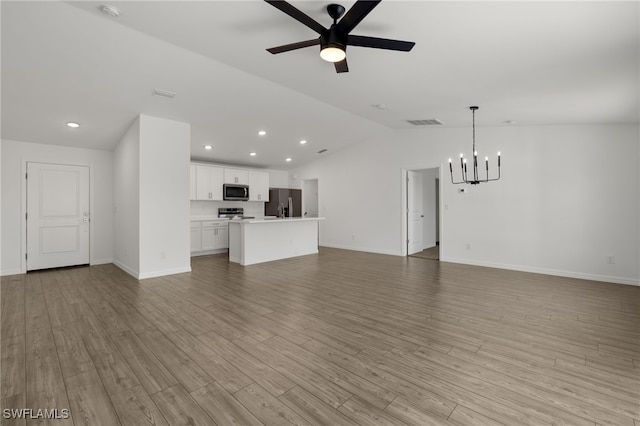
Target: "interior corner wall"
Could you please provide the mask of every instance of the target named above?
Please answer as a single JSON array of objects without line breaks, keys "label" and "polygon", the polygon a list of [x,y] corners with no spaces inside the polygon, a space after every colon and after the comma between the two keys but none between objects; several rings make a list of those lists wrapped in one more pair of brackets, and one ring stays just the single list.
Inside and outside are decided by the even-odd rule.
[{"label": "interior corner wall", "polygon": [[190,271],[190,208],[189,193],[190,135],[190,124],[140,114],[140,185],[139,202],[140,262],[139,279]]},{"label": "interior corner wall", "polygon": [[295,179],[319,178],[320,215],[327,218],[320,224],[320,244],[324,246],[401,255],[403,240],[403,170],[442,167],[440,259],[446,261],[629,284],[639,285],[640,227],[639,125],[583,125],[481,127],[476,130],[479,156],[489,155],[491,169],[495,173],[497,150],[502,151],[502,180],[486,184],[465,185],[466,193],[458,193],[459,186],[449,181],[448,159],[463,151],[470,156],[470,132],[468,128],[393,129],[290,172]]},{"label": "interior corner wall", "polygon": [[23,166],[28,161],[89,166],[91,171],[90,179],[91,195],[91,233],[90,264],[110,263],[113,259],[113,252],[112,179],[113,154],[109,151],[67,147],[18,141],[1,140],[1,189],[2,193],[1,214],[1,239],[2,253],[0,275],[12,275],[26,272],[23,262],[26,240],[24,222],[25,212],[24,207],[26,191]]},{"label": "interior corner wall", "polygon": [[114,263],[129,274],[137,278],[140,270],[140,261],[139,257],[140,245],[139,235],[141,230],[139,221],[140,213],[139,201],[140,191],[140,121],[137,117],[114,149],[113,180],[114,205],[113,209],[114,223]]}]

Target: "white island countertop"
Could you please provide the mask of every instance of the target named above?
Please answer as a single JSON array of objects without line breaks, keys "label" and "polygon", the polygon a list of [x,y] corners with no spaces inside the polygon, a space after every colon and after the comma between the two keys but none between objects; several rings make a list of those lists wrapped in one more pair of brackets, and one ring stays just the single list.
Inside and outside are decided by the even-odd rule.
[{"label": "white island countertop", "polygon": [[233,219],[229,221],[229,261],[243,265],[248,265],[310,254],[318,253],[318,223],[325,218],[319,217],[287,217],[283,218],[268,217],[264,218],[255,218]]},{"label": "white island countertop", "polygon": [[313,221],[324,220],[324,217],[286,217],[282,218],[274,217],[257,217],[255,218],[245,218],[231,219],[230,222],[249,223],[253,224],[256,223],[289,222],[309,221]]}]

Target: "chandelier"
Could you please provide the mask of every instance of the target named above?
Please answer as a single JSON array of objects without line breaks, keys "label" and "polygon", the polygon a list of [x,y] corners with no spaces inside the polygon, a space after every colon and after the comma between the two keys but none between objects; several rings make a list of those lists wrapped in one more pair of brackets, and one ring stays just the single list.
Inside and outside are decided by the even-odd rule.
[{"label": "chandelier", "polygon": [[497,178],[489,178],[489,160],[487,156],[485,156],[485,168],[486,172],[485,179],[480,179],[478,171],[478,153],[475,146],[475,111],[480,108],[477,106],[471,106],[468,108],[472,111],[473,129],[473,175],[471,179],[468,177],[467,170],[467,160],[461,152],[460,156],[460,160],[462,179],[461,181],[454,181],[453,173],[452,160],[453,159],[449,158],[449,164],[451,176],[451,180],[453,184],[463,184],[463,183],[475,185],[484,182],[495,181],[500,179],[500,167],[501,165],[500,152],[498,152],[497,164],[498,168]]}]

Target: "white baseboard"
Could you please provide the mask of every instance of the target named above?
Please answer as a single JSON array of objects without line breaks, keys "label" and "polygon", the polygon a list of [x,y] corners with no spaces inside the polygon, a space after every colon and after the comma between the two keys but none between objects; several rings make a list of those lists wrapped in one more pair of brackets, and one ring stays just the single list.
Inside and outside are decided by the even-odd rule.
[{"label": "white baseboard", "polygon": [[139,275],[138,271],[135,270],[122,263],[117,260],[113,260],[113,264],[135,278],[138,279],[138,275]]},{"label": "white baseboard", "polygon": [[362,247],[357,247],[335,244],[329,244],[320,242],[318,247],[324,247],[340,249],[346,250],[366,252],[380,254],[399,256],[403,254],[397,251],[383,250],[374,249]]},{"label": "white baseboard", "polygon": [[0,276],[4,276],[15,275],[23,274],[26,272],[19,269],[7,269],[9,270],[4,270],[0,271]]},{"label": "white baseboard", "polygon": [[114,263],[114,259],[110,258],[112,259],[101,259],[95,260],[95,259],[90,262],[90,265],[98,265]]},{"label": "white baseboard", "polygon": [[140,280],[152,278],[157,277],[177,274],[191,272],[191,266],[183,267],[162,270],[149,272],[147,273],[139,274],[138,279]]},{"label": "white baseboard", "polygon": [[556,276],[612,283],[629,285],[640,286],[640,280],[621,277],[590,274],[572,271],[559,270],[507,264],[478,261],[471,261],[467,259],[459,259],[455,258],[441,257],[439,261],[478,266],[535,273]]}]

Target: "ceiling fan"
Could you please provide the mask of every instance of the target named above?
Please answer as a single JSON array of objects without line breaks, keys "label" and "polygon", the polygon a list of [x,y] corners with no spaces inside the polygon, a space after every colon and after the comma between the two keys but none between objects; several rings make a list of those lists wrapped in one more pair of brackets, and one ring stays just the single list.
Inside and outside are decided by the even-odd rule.
[{"label": "ceiling fan", "polygon": [[328,29],[286,1],[280,0],[264,0],[268,3],[290,16],[319,34],[318,38],[284,45],[266,49],[269,53],[276,54],[320,44],[321,50],[320,55],[325,61],[333,62],[337,73],[348,72],[346,57],[346,46],[356,46],[401,51],[410,51],[416,43],[412,42],[365,36],[353,35],[349,33],[379,4],[381,0],[359,0],[345,13],[345,8],[338,4],[328,4],[327,9],[329,16],[333,19],[333,23]]}]

